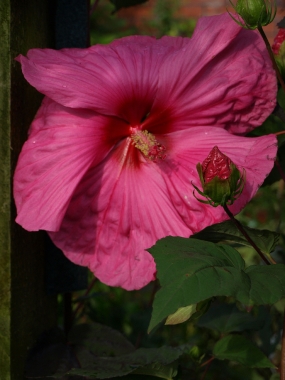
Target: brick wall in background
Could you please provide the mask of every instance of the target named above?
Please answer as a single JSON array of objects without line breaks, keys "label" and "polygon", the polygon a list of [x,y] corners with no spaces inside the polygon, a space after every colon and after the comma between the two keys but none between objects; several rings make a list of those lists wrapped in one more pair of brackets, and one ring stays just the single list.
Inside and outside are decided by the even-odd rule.
[{"label": "brick wall in background", "polygon": [[[229,0],[172,0],[177,4],[174,16],[183,19],[193,19],[197,20],[199,17],[220,14],[232,9]],[[140,30],[141,28],[143,31],[147,30],[146,25],[149,25],[153,19],[158,16],[155,13],[155,8],[159,0],[148,0],[146,3],[129,8],[121,9],[118,13],[119,17],[128,21],[128,25],[135,26]],[[277,34],[278,28],[276,24],[285,16],[285,0],[277,0],[277,13],[273,22],[264,28],[265,31],[271,43],[272,43],[275,36]],[[233,0],[234,4],[235,0]]]}]

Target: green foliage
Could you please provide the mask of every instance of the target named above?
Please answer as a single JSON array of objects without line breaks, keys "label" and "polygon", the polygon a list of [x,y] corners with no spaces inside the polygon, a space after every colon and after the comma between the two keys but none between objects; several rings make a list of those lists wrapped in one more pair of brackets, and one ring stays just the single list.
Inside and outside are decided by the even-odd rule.
[{"label": "green foliage", "polygon": [[91,324],[83,324],[75,325],[69,334],[68,340],[70,344],[75,346],[84,347],[97,356],[110,356],[112,357],[118,355],[127,354],[133,352],[135,348],[120,332],[103,325],[96,323]]},{"label": "green foliage", "polygon": [[126,6],[140,5],[146,2],[146,0],[113,0],[112,2],[108,0],[100,0],[90,18],[90,27],[91,45],[99,43],[105,44],[111,42],[115,39],[129,35],[140,34],[146,34],[160,37],[167,34],[173,36],[181,36],[190,37],[193,33],[196,22],[196,20],[174,15],[180,7],[180,1],[174,2],[171,0],[157,0],[152,8],[150,8],[150,18],[142,20],[141,24],[138,25],[122,15],[118,15],[117,11]]},{"label": "green foliage", "polygon": [[117,17],[117,15],[113,13],[114,7],[110,2],[106,0],[101,0],[98,4],[95,10],[92,14],[90,18],[90,35],[91,45],[100,43],[101,44],[106,44],[111,42],[115,39],[133,34],[138,34],[138,30],[134,27],[130,27],[124,19]]},{"label": "green foliage", "polygon": [[[193,236],[194,239],[204,240],[216,243],[223,242],[235,243],[246,246],[251,247],[249,243],[243,235],[237,228],[235,224],[230,220],[224,222],[212,225],[206,228]],[[263,253],[270,254],[275,248],[279,240],[280,234],[267,230],[263,230],[255,229],[243,226],[243,227],[247,233],[257,246]]]},{"label": "green foliage", "polygon": [[142,345],[147,347],[156,345],[165,343],[160,337],[156,338],[155,342],[150,343],[146,332],[150,317],[151,311],[151,307],[149,299],[155,285],[153,283],[139,291],[127,292],[122,289],[109,287],[97,281],[92,292],[89,296],[85,297],[78,296],[76,301],[85,305],[78,317],[79,321],[90,321],[94,321],[114,328],[122,332],[134,344],[136,344],[138,337]]},{"label": "green foliage", "polygon": [[71,375],[76,375],[87,376],[90,378],[98,378],[103,379],[126,375],[130,373],[157,376],[170,380],[176,373],[176,364],[170,365],[185,351],[185,347],[176,348],[166,347],[162,347],[158,349],[140,349],[136,350],[121,334],[105,326],[97,324],[95,325],[80,325],[74,328],[69,337],[69,341],[73,346],[76,342],[76,355],[81,364],[82,369],[75,369],[70,372]]},{"label": "green foliage", "polygon": [[220,304],[215,302],[204,315],[198,321],[197,325],[201,327],[205,327],[209,329],[217,330],[219,333],[224,334],[232,332],[239,332],[247,330],[254,330],[252,331],[260,330],[265,324],[265,320],[267,316],[263,311],[264,307],[258,307],[256,316],[243,310],[238,309],[235,303],[228,304],[224,303]]},{"label": "green foliage", "polygon": [[138,378],[142,375],[153,377],[159,377],[167,380],[171,380],[177,373],[177,359],[182,355],[189,350],[189,346],[171,347],[164,346],[159,348],[145,348],[137,349],[121,334],[117,331],[106,326],[98,324],[80,324],[73,327],[69,334],[66,343],[63,335],[60,330],[50,331],[45,337],[41,337],[39,345],[32,353],[27,366],[27,377],[32,379],[35,378],[54,378],[64,380],[68,374],[73,379],[75,375],[81,378],[100,379],[121,377],[131,374],[134,379]]},{"label": "green foliage", "polygon": [[[180,308],[200,302],[215,296],[223,296],[232,297],[245,304],[272,304],[285,296],[285,265],[260,266],[256,265],[245,268],[245,264],[239,253],[231,247],[226,245],[219,245],[201,240],[170,237],[166,237],[158,241],[149,251],[154,256],[158,271],[157,276],[162,287],[157,293],[154,300],[152,317],[150,322],[149,331],[165,318]],[[268,278],[272,280],[268,283]]]},{"label": "green foliage", "polygon": [[188,348],[186,347],[178,347],[174,348],[165,346],[156,349],[152,348],[146,349],[142,348],[137,350],[132,353],[113,357],[95,357],[90,361],[89,365],[84,368],[74,369],[69,372],[70,375],[76,375],[87,376],[91,379],[103,379],[126,375],[130,373],[142,374],[155,376],[159,375],[163,375],[163,378],[171,380],[176,373],[175,367],[169,366],[168,365],[178,359]]},{"label": "green foliage", "polygon": [[196,23],[195,19],[184,18],[179,15],[179,11],[181,4],[181,0],[177,1],[167,0],[156,0],[154,4],[153,13],[153,17],[149,22],[149,26],[157,37],[160,37],[164,35],[190,37],[194,30]]},{"label": "green foliage", "polygon": [[228,335],[217,342],[214,347],[213,351],[213,355],[217,358],[223,360],[225,359],[239,362],[240,363],[249,367],[260,368],[274,368],[274,366],[266,356],[250,341],[242,336],[238,335]]}]

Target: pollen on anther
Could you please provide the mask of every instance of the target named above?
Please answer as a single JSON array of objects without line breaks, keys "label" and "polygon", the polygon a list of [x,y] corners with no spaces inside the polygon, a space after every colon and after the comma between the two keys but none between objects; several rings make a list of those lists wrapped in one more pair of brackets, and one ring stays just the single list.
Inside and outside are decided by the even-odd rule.
[{"label": "pollen on anther", "polygon": [[155,136],[147,131],[148,130],[144,130],[142,131],[137,131],[131,135],[131,138],[134,146],[142,152],[144,156],[151,160],[155,162],[159,159],[164,159],[166,156],[165,151],[166,153],[166,148],[156,140]]}]

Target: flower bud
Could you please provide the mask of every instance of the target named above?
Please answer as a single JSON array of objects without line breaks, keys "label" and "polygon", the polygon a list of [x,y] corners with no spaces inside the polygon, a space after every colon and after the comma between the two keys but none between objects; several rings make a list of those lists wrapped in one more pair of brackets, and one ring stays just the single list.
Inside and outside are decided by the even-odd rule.
[{"label": "flower bud", "polygon": [[193,194],[196,199],[203,203],[209,204],[215,207],[219,205],[223,206],[226,205],[231,205],[239,196],[243,190],[245,182],[245,172],[241,173],[230,159],[220,151],[216,145],[211,151],[206,159],[204,160],[202,164],[198,163],[196,167],[199,175],[200,180],[202,185],[203,191],[199,190],[195,185],[193,185],[196,191],[207,199],[207,201],[196,198],[194,191]]},{"label": "flower bud", "polygon": [[233,6],[235,10],[242,20],[241,21],[234,19],[239,25],[247,29],[255,29],[259,27],[259,26],[263,26],[267,25],[272,22],[275,16],[276,12],[276,3],[273,9],[271,0],[238,0],[235,7]]},{"label": "flower bud", "polygon": [[284,28],[280,28],[275,38],[272,46],[272,50],[274,54],[275,60],[277,64],[279,70],[281,74],[282,78],[285,78],[285,30]]},{"label": "flower bud", "polygon": [[280,28],[275,38],[272,46],[272,50],[275,55],[278,55],[285,39],[285,30],[284,28]]},{"label": "flower bud", "polygon": [[199,346],[195,345],[191,348],[191,349],[189,353],[192,359],[197,360],[199,360],[201,358],[202,354],[200,349]]}]

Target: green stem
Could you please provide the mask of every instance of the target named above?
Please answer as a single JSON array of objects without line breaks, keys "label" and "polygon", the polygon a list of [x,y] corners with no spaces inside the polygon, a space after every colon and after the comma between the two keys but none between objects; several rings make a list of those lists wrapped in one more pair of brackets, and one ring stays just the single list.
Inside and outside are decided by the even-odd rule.
[{"label": "green stem", "polygon": [[279,70],[276,62],[269,42],[263,30],[262,26],[258,26],[258,30],[265,43],[267,49],[273,65],[273,67],[276,73],[278,79],[284,92],[285,92],[285,85],[280,72]]},{"label": "green stem", "polygon": [[224,205],[223,207],[225,211],[230,218],[236,226],[240,232],[241,232],[248,242],[249,242],[259,255],[266,264],[268,265],[272,264],[270,262],[257,246],[244,229],[241,223],[236,219],[234,217],[230,210],[228,209],[227,205]]}]

